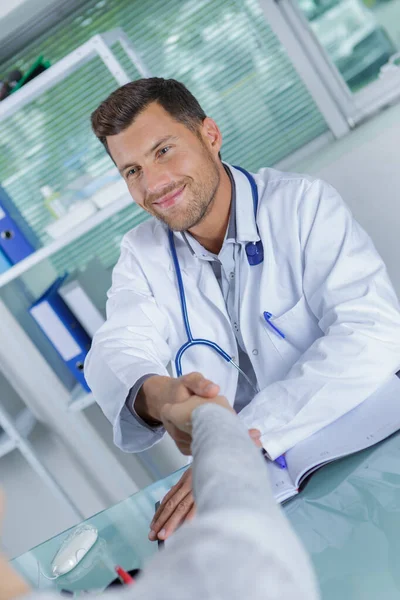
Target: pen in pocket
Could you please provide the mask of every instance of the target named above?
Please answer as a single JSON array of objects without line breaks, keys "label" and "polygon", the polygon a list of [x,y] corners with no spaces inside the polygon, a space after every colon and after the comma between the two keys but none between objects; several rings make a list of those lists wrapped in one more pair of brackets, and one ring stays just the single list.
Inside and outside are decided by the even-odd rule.
[{"label": "pen in pocket", "polygon": [[263,316],[266,322],[278,335],[284,339],[285,339],[285,335],[276,325],[275,326],[271,320],[271,318],[274,316],[269,312],[265,311],[263,314]]}]

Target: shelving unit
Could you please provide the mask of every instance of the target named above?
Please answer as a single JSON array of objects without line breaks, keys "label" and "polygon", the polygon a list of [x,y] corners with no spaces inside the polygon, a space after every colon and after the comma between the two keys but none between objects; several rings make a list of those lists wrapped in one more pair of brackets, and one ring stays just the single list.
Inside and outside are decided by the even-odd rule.
[{"label": "shelving unit", "polygon": [[[15,421],[14,427],[17,434],[26,440],[32,431],[37,421],[33,414],[27,409],[20,412]],[[17,448],[17,441],[15,435],[12,437],[3,429],[2,424],[0,419],[0,458],[6,455]]]},{"label": "shelving unit", "polygon": [[69,412],[78,412],[83,410],[94,404],[95,400],[93,394],[85,391],[80,384],[77,384],[72,391],[70,395],[70,401],[67,405],[66,410]]},{"label": "shelving unit", "polygon": [[135,206],[131,197],[127,194],[105,207],[84,221],[63,236],[38,250],[0,275],[0,289],[12,281],[16,279],[44,260],[50,257],[87,233],[119,212],[130,205],[133,206],[132,210],[140,211],[141,209]]},{"label": "shelving unit", "polygon": [[[7,118],[43,94],[96,56],[100,57],[116,80],[118,84],[122,85],[130,80],[127,74],[112,52],[111,48],[115,43],[120,43],[125,52],[142,76],[149,76],[150,74],[121,28],[117,28],[109,32],[97,35],[52,66],[23,87],[0,103],[0,121]],[[64,235],[38,250],[0,275],[0,289],[29,271],[32,268],[55,254],[132,204],[132,211],[140,212],[141,208],[136,207],[127,191],[126,193]],[[70,394],[70,400],[66,405],[66,410],[70,412],[77,412],[86,408],[94,403],[93,395],[86,392],[78,384]]]},{"label": "shelving unit", "polygon": [[[62,439],[71,452],[78,460],[82,468],[82,474],[89,473],[98,499],[104,502],[105,507],[137,491],[137,486],[83,413],[84,409],[94,403],[93,395],[86,392],[78,385],[70,392],[53,371],[1,298],[0,300],[0,369],[28,407],[53,429]],[[131,81],[112,49],[113,45],[119,43],[141,76],[148,77],[150,73],[137,54],[124,32],[119,28],[110,32],[96,35],[0,103],[0,121],[6,119],[64,79],[93,58],[100,58],[119,86]],[[63,236],[38,250],[0,276],[0,289],[89,232],[132,204],[132,210],[141,210],[134,206],[131,197],[126,193]],[[12,446],[11,438],[3,434],[0,439],[0,451],[9,451]]]},{"label": "shelving unit", "polygon": [[[119,85],[123,85],[131,80],[117,59],[111,48],[114,44],[119,43],[142,77],[147,77],[151,74],[132,46],[128,38],[121,28],[117,28],[112,31],[96,35],[28,83],[16,92],[0,102],[0,121],[8,118],[27,104],[36,99],[96,56],[101,59]],[[0,277],[0,288],[17,278],[42,261],[64,248],[131,204],[132,200],[127,192],[125,195],[98,212],[58,239],[43,247],[4,273]],[[136,211],[141,211],[136,206]]]},{"label": "shelving unit", "polygon": [[100,57],[120,86],[131,80],[117,59],[111,48],[116,43],[120,43],[125,52],[139,72],[144,77],[149,77],[150,73],[132,46],[128,38],[121,28],[117,28],[112,31],[96,35],[25,85],[0,103],[0,121],[7,118],[40,96],[96,56]]},{"label": "shelving unit", "polygon": [[26,408],[19,413],[14,422],[0,404],[0,458],[15,450],[20,451],[23,456],[37,474],[51,491],[55,497],[69,506],[78,518],[83,518],[82,514],[76,506],[71,500],[38,457],[28,439],[36,424],[37,420],[30,410]]}]

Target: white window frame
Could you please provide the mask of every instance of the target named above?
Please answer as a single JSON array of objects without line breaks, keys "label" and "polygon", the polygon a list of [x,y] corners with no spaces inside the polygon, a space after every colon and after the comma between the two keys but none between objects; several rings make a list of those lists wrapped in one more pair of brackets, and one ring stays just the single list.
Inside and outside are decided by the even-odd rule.
[{"label": "white window frame", "polygon": [[400,99],[400,68],[393,66],[377,80],[369,84],[358,92],[353,93],[348,87],[339,71],[331,60],[315,35],[308,21],[295,0],[259,0],[260,5],[269,24],[285,48],[291,61],[306,85],[333,134],[337,138],[341,138],[357,125],[388,105],[392,104]]}]

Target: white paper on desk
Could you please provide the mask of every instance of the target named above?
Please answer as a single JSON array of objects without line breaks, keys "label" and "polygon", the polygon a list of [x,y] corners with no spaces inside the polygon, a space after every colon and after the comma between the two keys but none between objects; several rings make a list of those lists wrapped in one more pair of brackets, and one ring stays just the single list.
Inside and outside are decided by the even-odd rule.
[{"label": "white paper on desk", "polygon": [[324,465],[335,460],[360,451],[374,445],[388,437],[400,429],[400,379],[394,375],[386,383],[354,409],[320,431],[297,445],[285,454],[288,470],[282,470],[275,464],[269,462],[268,467],[275,498],[281,502],[295,495],[305,477]]}]

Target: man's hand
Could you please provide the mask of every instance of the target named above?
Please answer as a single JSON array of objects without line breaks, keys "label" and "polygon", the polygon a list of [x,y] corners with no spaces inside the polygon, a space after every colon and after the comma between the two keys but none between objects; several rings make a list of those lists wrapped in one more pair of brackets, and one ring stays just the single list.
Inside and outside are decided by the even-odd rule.
[{"label": "man's hand", "polygon": [[153,376],[148,378],[141,387],[135,402],[135,409],[138,415],[145,421],[151,425],[161,423],[161,412],[165,404],[173,404],[183,402],[194,395],[210,399],[215,397],[219,392],[219,386],[204,377],[199,373],[191,373],[179,378],[175,378],[160,376]]},{"label": "man's hand", "polygon": [[249,434],[253,442],[258,448],[262,448],[261,436],[261,432],[257,429],[249,429]]},{"label": "man's hand", "polygon": [[190,520],[195,515],[195,505],[192,490],[192,470],[190,467],[183,475],[176,485],[172,487],[162,501],[150,525],[150,530],[149,539],[154,542],[156,539],[165,540],[186,520]]}]

